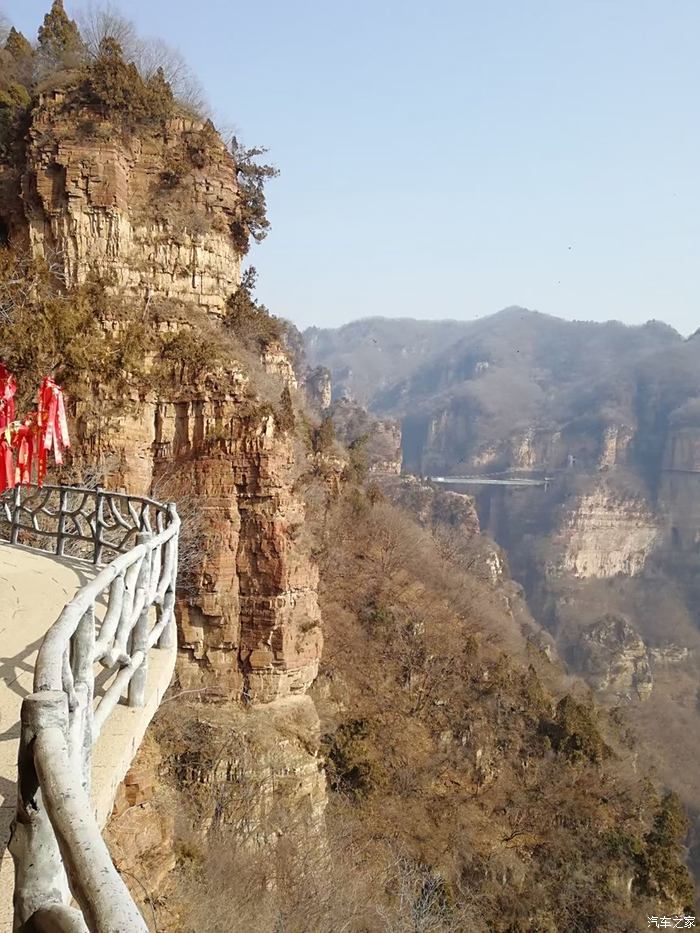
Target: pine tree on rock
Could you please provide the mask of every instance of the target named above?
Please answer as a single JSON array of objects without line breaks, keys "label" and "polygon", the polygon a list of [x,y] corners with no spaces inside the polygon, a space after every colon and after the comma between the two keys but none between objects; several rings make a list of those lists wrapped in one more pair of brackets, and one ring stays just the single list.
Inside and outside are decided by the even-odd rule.
[{"label": "pine tree on rock", "polygon": [[83,57],[85,49],[76,23],[68,17],[65,11],[62,0],[54,0],[50,11],[44,18],[43,24],[38,31],[38,42],[40,55],[47,63],[54,66],[59,65],[65,68],[70,68],[79,65]]}]

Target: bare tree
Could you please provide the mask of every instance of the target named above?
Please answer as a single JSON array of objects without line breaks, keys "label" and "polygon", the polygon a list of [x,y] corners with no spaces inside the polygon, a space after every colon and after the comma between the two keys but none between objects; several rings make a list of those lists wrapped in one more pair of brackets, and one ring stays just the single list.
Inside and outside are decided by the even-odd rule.
[{"label": "bare tree", "polygon": [[6,40],[12,25],[10,19],[3,13],[5,12],[0,11],[0,43],[4,43]]},{"label": "bare tree", "polygon": [[121,14],[117,7],[108,0],[106,3],[90,3],[79,12],[78,18],[81,34],[89,56],[94,57],[99,53],[100,43],[107,38],[114,39],[121,47],[125,59],[134,63],[143,79],[148,81],[160,68],[178,101],[199,116],[208,116],[208,106],[201,86],[181,52],[161,39],[140,37],[133,22]]},{"label": "bare tree", "polygon": [[11,323],[16,312],[25,308],[38,297],[49,298],[60,293],[65,282],[64,267],[59,254],[49,255],[40,261],[34,260],[27,251],[2,250],[0,257],[0,323],[7,324]]},{"label": "bare tree", "polygon": [[126,58],[130,59],[134,57],[139,40],[134,23],[123,15],[113,3],[109,2],[98,4],[92,2],[79,10],[77,17],[79,28],[89,56],[94,59],[99,53],[100,45],[104,39],[111,38],[118,42],[122,49]]}]

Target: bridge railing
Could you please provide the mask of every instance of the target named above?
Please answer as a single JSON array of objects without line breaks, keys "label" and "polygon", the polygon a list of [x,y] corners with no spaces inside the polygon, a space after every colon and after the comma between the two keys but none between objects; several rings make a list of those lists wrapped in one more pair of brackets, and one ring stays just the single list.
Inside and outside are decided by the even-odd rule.
[{"label": "bridge railing", "polygon": [[[114,866],[95,819],[89,797],[92,749],[106,720],[125,693],[129,706],[144,706],[149,653],[153,647],[173,649],[176,639],[174,614],[180,520],[174,505],[98,491],[51,487],[51,493],[58,492],[58,509],[47,503],[45,486],[41,493],[12,495],[9,514],[10,540],[21,541],[23,534],[37,534],[41,540],[56,541],[55,550],[61,553],[61,541],[76,540],[88,544],[92,559],[109,549],[117,556],[75,594],[45,636],[35,665],[33,693],[23,700],[18,765],[18,801],[9,848],[15,863],[15,930],[63,933],[145,933],[148,928]],[[84,515],[83,505],[76,511],[70,497],[86,494],[87,525],[72,537],[65,523],[66,515]],[[119,502],[118,533],[110,538],[114,525],[101,524],[98,496],[113,516],[112,503]],[[80,909],[69,907],[72,895]]]}]

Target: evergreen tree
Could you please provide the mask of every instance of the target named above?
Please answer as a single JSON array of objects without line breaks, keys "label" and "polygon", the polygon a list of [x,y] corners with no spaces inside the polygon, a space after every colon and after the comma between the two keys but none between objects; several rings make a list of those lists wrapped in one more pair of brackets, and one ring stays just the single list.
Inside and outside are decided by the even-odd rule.
[{"label": "evergreen tree", "polygon": [[67,16],[63,4],[63,0],[54,0],[50,12],[45,15],[43,23],[38,32],[38,41],[40,55],[47,65],[67,68],[77,66],[81,61],[84,55],[84,46],[76,23]]},{"label": "evergreen tree", "polygon": [[327,453],[332,449],[335,439],[335,434],[333,422],[331,416],[325,416],[316,432],[316,437],[315,450],[319,453]]},{"label": "evergreen tree", "polygon": [[279,427],[285,434],[293,431],[295,424],[295,418],[293,402],[289,388],[286,384],[281,392],[280,404],[276,414],[276,420]]},{"label": "evergreen tree", "polygon": [[31,45],[24,35],[12,26],[5,42],[4,48],[16,61],[20,62],[33,56],[33,51]]}]

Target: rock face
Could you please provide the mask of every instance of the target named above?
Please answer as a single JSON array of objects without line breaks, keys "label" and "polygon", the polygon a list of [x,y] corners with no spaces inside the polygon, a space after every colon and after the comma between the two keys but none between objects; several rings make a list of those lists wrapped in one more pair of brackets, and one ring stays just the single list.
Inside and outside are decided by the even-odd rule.
[{"label": "rock face", "polygon": [[[241,695],[251,702],[267,702],[294,693],[304,693],[316,675],[322,645],[319,613],[316,596],[317,571],[295,540],[305,518],[302,502],[291,493],[295,463],[292,439],[278,432],[271,415],[241,417],[240,407],[233,401],[210,403],[196,402],[162,406],[155,446],[173,452],[156,463],[156,486],[159,476],[172,476],[178,500],[195,504],[200,519],[192,545],[199,553],[193,564],[193,594],[181,599],[181,645],[185,661],[179,668],[181,682],[189,688],[217,685],[230,694]],[[216,424],[225,426],[222,438]]]},{"label": "rock face", "polygon": [[42,95],[28,134],[27,163],[19,183],[23,209],[10,211],[11,230],[27,237],[32,252],[60,263],[68,286],[79,285],[97,270],[116,290],[145,305],[154,297],[197,305],[218,315],[223,312],[227,297],[240,282],[240,257],[229,231],[237,210],[237,186],[233,159],[209,125],[180,118],[170,121],[165,131],[126,136],[105,120],[90,133],[92,115],[65,111],[65,94],[57,91]]},{"label": "rock face", "polygon": [[582,633],[577,649],[578,653],[577,664],[593,687],[605,694],[613,701],[628,700],[633,697],[644,700],[651,694],[653,681],[648,652],[641,636],[625,618],[609,615],[601,619]]},{"label": "rock face", "polygon": [[[153,881],[172,869],[172,819],[151,798],[155,777],[178,776],[192,785],[224,785],[235,771],[241,787],[258,800],[247,819],[255,833],[282,834],[266,817],[291,805],[300,814],[309,803],[307,837],[322,835],[325,781],[318,759],[318,719],[306,692],[317,673],[322,644],[316,569],[300,536],[305,517],[304,504],[293,488],[303,464],[297,463],[292,433],[273,407],[284,387],[297,387],[291,357],[278,339],[268,340],[256,361],[229,353],[217,367],[187,379],[124,380],[126,386],[100,385],[93,396],[73,401],[71,408],[74,465],[101,465],[104,486],[178,501],[183,523],[177,615],[179,630],[178,690],[201,690],[227,701],[218,719],[212,712],[212,740],[230,736],[231,760],[211,770],[212,748],[189,749],[188,764],[144,751],[122,790],[111,826],[111,843],[119,864],[137,878],[146,870]],[[240,281],[240,250],[231,226],[240,213],[234,161],[211,126],[180,118],[130,133],[91,113],[87,115],[60,92],[44,94],[32,111],[23,166],[0,166],[0,214],[10,232],[12,243],[59,266],[67,291],[97,277],[128,319],[142,321],[152,335],[189,333],[196,339],[223,333],[218,323]],[[120,329],[120,318],[102,320],[105,331]],[[241,764],[247,740],[259,750]],[[268,385],[273,398],[261,397],[255,385]],[[242,703],[261,711],[242,713]]]},{"label": "rock face", "polygon": [[406,476],[400,478],[386,477],[382,483],[382,488],[393,501],[407,509],[416,517],[422,526],[429,528],[441,525],[457,530],[466,538],[473,538],[479,534],[480,527],[474,499],[468,495],[436,488],[412,476]]},{"label": "rock face", "polygon": [[694,412],[691,424],[685,419],[677,424],[672,418],[664,448],[659,494],[660,504],[666,519],[666,536],[668,544],[675,554],[696,555],[700,553],[700,414]]},{"label": "rock face", "polygon": [[326,782],[319,750],[319,719],[311,697],[297,696],[245,710],[229,704],[197,706],[182,702],[161,707],[120,791],[106,834],[111,854],[128,884],[136,878],[142,883],[129,885],[146,918],[157,914],[157,928],[165,933],[179,933],[184,929],[208,930],[207,905],[182,886],[188,875],[215,872],[235,903],[245,877],[264,877],[264,892],[256,902],[256,917],[237,916],[242,929],[273,929],[276,899],[296,858],[306,873],[313,864],[323,865],[327,857],[325,836]]},{"label": "rock face", "polygon": [[578,578],[611,577],[620,574],[632,576],[641,572],[658,536],[658,524],[651,509],[642,500],[620,497],[601,486],[579,499],[564,524],[561,567]]}]

